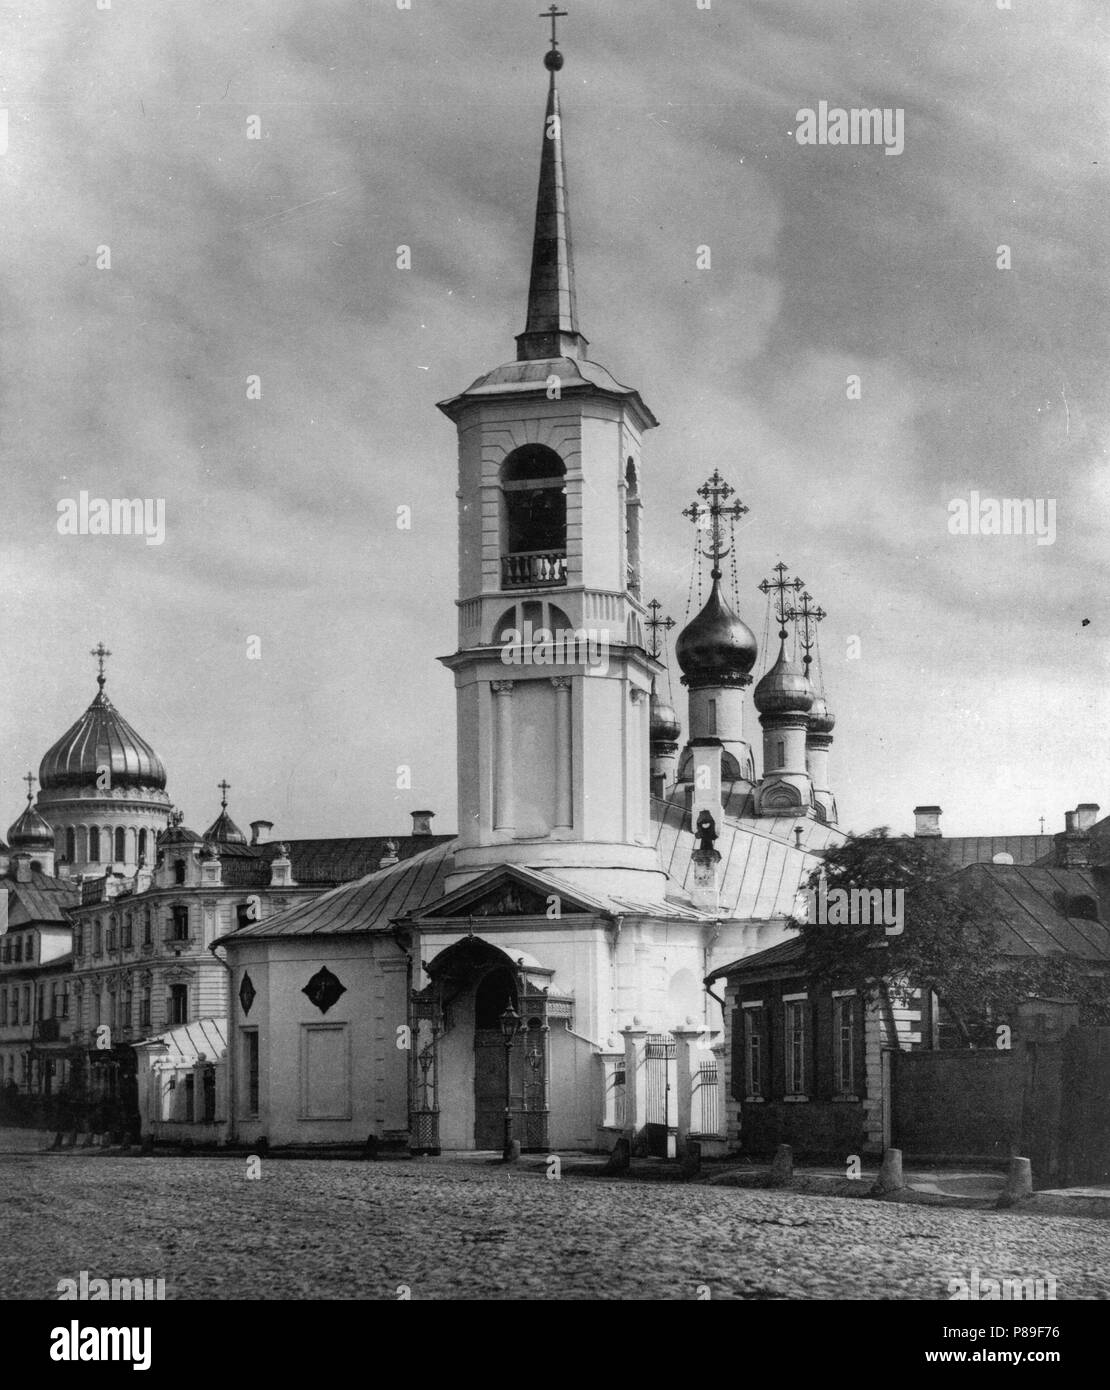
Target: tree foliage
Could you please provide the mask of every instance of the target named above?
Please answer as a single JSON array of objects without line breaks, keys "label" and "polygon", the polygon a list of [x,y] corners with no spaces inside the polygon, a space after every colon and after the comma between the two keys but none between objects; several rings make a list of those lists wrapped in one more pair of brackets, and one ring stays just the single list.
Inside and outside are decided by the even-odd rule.
[{"label": "tree foliage", "polygon": [[949,865],[919,838],[893,838],[884,826],[863,835],[852,835],[829,851],[807,884],[817,894],[823,873],[828,894],[837,889],[904,891],[903,931],[889,935],[882,924],[841,924],[793,919],[803,938],[806,976],[817,986],[858,989],[882,997],[902,986],[936,991],[967,1038],[972,1024],[981,1020],[1011,1021],[1019,1003],[1032,997],[1075,1000],[1080,1004],[1082,1022],[1110,1022],[1110,995],[1105,978],[1091,973],[1088,963],[1068,957],[1007,957],[1003,952],[1003,938],[989,897],[975,889],[966,875],[954,876]]}]

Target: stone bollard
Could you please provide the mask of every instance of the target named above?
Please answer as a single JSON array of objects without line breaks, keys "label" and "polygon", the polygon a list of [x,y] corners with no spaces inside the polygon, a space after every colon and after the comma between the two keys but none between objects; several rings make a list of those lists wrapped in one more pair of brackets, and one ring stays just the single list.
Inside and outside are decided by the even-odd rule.
[{"label": "stone bollard", "polygon": [[793,1158],[792,1147],[787,1144],[779,1144],[776,1149],[771,1168],[770,1180],[772,1186],[785,1186],[791,1182],[793,1175]]},{"label": "stone bollard", "polygon": [[883,1153],[878,1178],[869,1195],[880,1196],[903,1190],[906,1186],[903,1175],[902,1164],[902,1150],[895,1148],[887,1148]]},{"label": "stone bollard", "polygon": [[689,1139],[686,1144],[685,1152],[681,1161],[681,1173],[684,1178],[690,1178],[698,1176],[701,1170],[701,1143]]},{"label": "stone bollard", "polygon": [[521,1152],[521,1145],[519,1140],[511,1140],[507,1150],[503,1151],[502,1162],[507,1163],[514,1163],[519,1160]]},{"label": "stone bollard", "polygon": [[1015,1156],[1011,1158],[1005,1188],[997,1200],[997,1207],[1002,1208],[1008,1207],[1032,1196],[1033,1192],[1031,1161],[1027,1158]]},{"label": "stone bollard", "polygon": [[607,1160],[604,1170],[605,1174],[615,1174],[629,1171],[631,1160],[631,1147],[628,1137],[622,1136],[617,1141]]}]

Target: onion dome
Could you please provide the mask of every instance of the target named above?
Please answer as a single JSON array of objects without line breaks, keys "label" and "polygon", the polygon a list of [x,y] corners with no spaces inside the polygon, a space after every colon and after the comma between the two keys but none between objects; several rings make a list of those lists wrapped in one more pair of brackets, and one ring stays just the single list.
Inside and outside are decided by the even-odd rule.
[{"label": "onion dome", "polygon": [[785,643],[781,643],[779,654],[774,664],[757,683],[753,695],[755,705],[760,714],[803,713],[809,711],[815,700],[815,692],[801,664],[786,659]]},{"label": "onion dome", "polygon": [[675,655],[683,674],[684,683],[691,686],[747,685],[757,656],[757,643],[754,633],[730,608],[720,593],[719,576],[715,574],[711,593],[704,607],[683,630],[676,642]]},{"label": "onion dome", "polygon": [[809,711],[808,720],[808,732],[816,734],[826,734],[831,733],[835,725],[835,717],[828,704],[824,694],[818,693]]},{"label": "onion dome", "polygon": [[680,736],[680,726],[676,712],[670,704],[653,693],[650,702],[650,740],[652,744],[661,743],[676,743]]},{"label": "onion dome", "polygon": [[138,735],[118,712],[104,692],[105,677],[102,672],[98,677],[99,691],[87,710],[49,750],[40,762],[39,781],[42,789],[81,787],[96,788],[102,784],[98,769],[109,768],[111,787],[126,786],[163,790],[167,780],[164,765],[147,742]]},{"label": "onion dome", "polygon": [[12,852],[29,851],[46,851],[53,850],[55,842],[54,833],[50,826],[32,805],[32,793],[28,792],[27,805],[8,831],[8,840]]}]

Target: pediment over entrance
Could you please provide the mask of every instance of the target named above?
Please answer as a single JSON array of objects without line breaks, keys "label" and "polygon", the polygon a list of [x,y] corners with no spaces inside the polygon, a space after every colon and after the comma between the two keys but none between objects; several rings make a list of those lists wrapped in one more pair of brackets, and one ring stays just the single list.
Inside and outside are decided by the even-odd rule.
[{"label": "pediment over entrance", "polygon": [[577,892],[567,893],[565,886],[535,871],[512,865],[494,869],[415,913],[409,919],[415,923],[429,919],[473,919],[539,917],[553,920],[569,915],[609,915],[605,905]]}]

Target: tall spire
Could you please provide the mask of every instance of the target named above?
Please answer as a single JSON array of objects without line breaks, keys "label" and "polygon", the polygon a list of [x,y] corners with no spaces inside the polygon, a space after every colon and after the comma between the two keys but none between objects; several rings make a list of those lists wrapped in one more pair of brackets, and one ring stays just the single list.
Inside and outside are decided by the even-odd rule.
[{"label": "tall spire", "polygon": [[564,63],[556,35],[556,20],[566,15],[553,4],[540,18],[550,19],[552,27],[551,46],[543,61],[550,74],[541,162],[525,332],[517,336],[518,360],[538,360],[562,357],[579,358],[588,346],[577,325],[573,262],[560,105],[555,76]]}]

